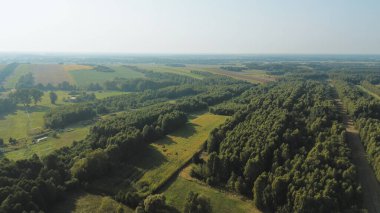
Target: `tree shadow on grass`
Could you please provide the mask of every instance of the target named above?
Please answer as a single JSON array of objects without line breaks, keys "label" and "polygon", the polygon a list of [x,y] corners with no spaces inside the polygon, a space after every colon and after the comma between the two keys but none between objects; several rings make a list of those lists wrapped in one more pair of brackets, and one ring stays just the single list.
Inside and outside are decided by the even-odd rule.
[{"label": "tree shadow on grass", "polygon": [[[190,137],[196,133],[196,126],[200,126],[199,125],[191,123],[189,123],[174,132],[169,134],[169,136],[177,137],[182,138],[186,138],[186,139]],[[154,142],[154,144],[159,145],[170,145],[178,143],[176,142],[171,138],[167,136],[165,136],[165,137]]]},{"label": "tree shadow on grass", "polygon": [[195,134],[196,132],[196,127],[200,125],[192,123],[189,123],[185,125],[185,126],[170,134],[171,135],[175,137],[188,138]]},{"label": "tree shadow on grass", "polygon": [[160,152],[152,146],[144,146],[139,152],[135,153],[134,157],[133,157],[129,160],[129,164],[130,164],[142,169],[147,170],[157,167],[164,163],[168,161],[166,157]]},{"label": "tree shadow on grass", "polygon": [[73,192],[67,193],[64,199],[65,200],[60,201],[54,205],[52,209],[48,209],[52,211],[50,212],[64,213],[69,212],[73,212],[75,209],[77,200],[82,196],[86,195],[86,193],[82,191],[79,192]]}]

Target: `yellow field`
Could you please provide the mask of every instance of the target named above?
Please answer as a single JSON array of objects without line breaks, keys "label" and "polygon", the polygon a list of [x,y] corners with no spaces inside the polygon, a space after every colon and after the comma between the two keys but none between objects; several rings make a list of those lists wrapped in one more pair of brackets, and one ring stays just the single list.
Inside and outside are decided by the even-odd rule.
[{"label": "yellow field", "polygon": [[92,66],[87,65],[71,64],[67,64],[63,65],[64,72],[65,71],[69,71],[84,70],[91,70],[95,68]]},{"label": "yellow field", "polygon": [[30,72],[33,73],[35,80],[36,83],[41,83],[45,85],[49,83],[56,85],[65,81],[68,82],[73,83],[73,79],[72,78],[69,74],[68,72],[64,72],[63,66],[58,64],[30,64],[29,67]]}]

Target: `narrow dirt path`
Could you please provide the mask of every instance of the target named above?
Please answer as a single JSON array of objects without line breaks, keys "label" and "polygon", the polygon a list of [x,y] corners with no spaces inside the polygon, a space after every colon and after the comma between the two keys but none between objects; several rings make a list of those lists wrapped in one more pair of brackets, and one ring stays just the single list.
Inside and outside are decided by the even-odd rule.
[{"label": "narrow dirt path", "polygon": [[369,213],[380,213],[380,185],[377,180],[373,171],[367,159],[367,154],[361,142],[359,135],[358,130],[354,127],[352,119],[348,115],[346,109],[343,108],[341,100],[338,97],[335,101],[338,108],[343,116],[343,121],[346,128],[347,136],[347,140],[348,144],[352,151],[352,156],[353,162],[357,168],[359,181],[362,186],[363,196],[363,206],[367,209]]}]

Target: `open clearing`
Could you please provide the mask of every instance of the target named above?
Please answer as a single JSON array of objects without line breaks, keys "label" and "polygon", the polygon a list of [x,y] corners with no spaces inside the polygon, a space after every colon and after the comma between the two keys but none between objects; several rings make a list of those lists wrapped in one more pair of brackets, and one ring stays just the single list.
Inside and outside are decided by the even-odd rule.
[{"label": "open clearing", "polygon": [[99,72],[95,70],[85,70],[69,71],[70,74],[73,78],[76,84],[77,85],[81,87],[87,86],[91,83],[97,83],[101,84],[108,80],[112,80],[117,77],[118,78],[124,78],[128,79],[133,78],[143,78],[144,76],[143,74],[132,70],[124,66],[110,66],[111,68],[115,70],[115,72]]},{"label": "open clearing", "polygon": [[167,203],[175,207],[180,210],[183,210],[188,193],[191,191],[200,193],[210,198],[211,203],[213,212],[224,213],[238,212],[245,213],[259,213],[260,211],[255,208],[252,201],[248,200],[243,200],[236,196],[218,190],[210,187],[206,185],[202,185],[192,181],[186,179],[180,176],[178,176],[172,184],[168,187],[164,193],[167,199]]},{"label": "open clearing", "polygon": [[[43,117],[46,112],[51,108],[66,104],[70,104],[62,100],[71,96],[65,91],[55,91],[58,96],[58,101],[57,99],[56,106],[50,103],[49,93],[45,92],[41,102],[39,102],[35,107],[33,104],[29,107],[28,112],[23,106],[19,105],[18,110],[13,113],[6,115],[0,116],[0,137],[6,139],[6,141],[10,137],[18,139],[28,137],[35,130],[42,130],[44,124]],[[95,95],[98,99],[124,94],[127,94],[124,92],[96,92]]]},{"label": "open clearing", "polygon": [[41,157],[42,157],[58,149],[66,146],[70,146],[74,141],[79,141],[84,139],[88,135],[89,131],[89,126],[77,126],[75,127],[70,127],[71,131],[61,132],[63,133],[58,133],[58,136],[56,138],[50,137],[46,140],[33,145],[29,143],[24,147],[17,150],[4,153],[4,156],[8,158],[8,159],[17,160],[29,158],[34,154],[36,154]]},{"label": "open clearing", "polygon": [[[135,166],[126,166],[115,173],[106,177],[99,179],[91,184],[91,188],[102,193],[116,193],[120,190],[128,190],[132,182],[142,193],[149,193],[154,191],[176,173],[182,166],[186,164],[201,147],[207,138],[210,131],[224,122],[229,117],[225,116],[215,115],[208,113],[202,113],[191,118],[188,124],[180,129],[162,139],[151,144],[147,148],[136,154],[136,159],[131,159],[130,164]],[[142,159],[141,156],[147,156]]]},{"label": "open clearing", "polygon": [[[51,108],[65,104],[69,104],[67,102],[63,102],[63,99],[69,97],[68,92],[64,91],[56,91],[58,98],[55,106],[50,103],[49,93],[45,92],[41,102],[40,102],[35,106],[32,104],[27,111],[23,106],[19,105],[17,110],[13,113],[1,116],[0,117],[0,138],[4,139],[6,145],[10,137],[17,139],[27,139],[15,145],[8,145],[3,148],[3,155],[11,159],[23,159],[31,156],[35,153],[41,156],[45,155],[55,150],[65,146],[70,146],[74,140],[78,141],[84,139],[89,130],[89,126],[76,125],[68,128],[74,129],[72,131],[59,133],[57,138],[50,137],[45,141],[36,144],[32,144],[33,135],[37,134],[44,130],[44,122],[43,115]],[[95,92],[96,97],[100,99],[117,95],[125,94],[125,92]]]},{"label": "open clearing", "polygon": [[[152,144],[151,145],[158,154],[162,159],[143,158],[145,159],[134,163],[137,167],[144,168],[151,168],[145,172],[143,176],[137,183],[149,183],[150,190],[154,190],[170,177],[177,169],[184,165],[187,161],[191,159],[194,154],[199,151],[206,140],[211,130],[223,123],[227,117],[225,116],[214,115],[209,113],[205,113],[194,118],[184,127],[179,130]],[[161,161],[160,165],[155,168],[153,164]],[[156,154],[152,156],[158,156]]]},{"label": "open clearing", "polygon": [[105,213],[103,212],[111,213],[115,213],[120,211],[127,213],[133,213],[134,211],[126,206],[114,200],[110,197],[97,195],[82,192],[80,193],[70,194],[66,200],[59,203],[53,208],[51,212],[60,213],[68,213],[66,212],[81,213],[87,212],[96,213]]}]

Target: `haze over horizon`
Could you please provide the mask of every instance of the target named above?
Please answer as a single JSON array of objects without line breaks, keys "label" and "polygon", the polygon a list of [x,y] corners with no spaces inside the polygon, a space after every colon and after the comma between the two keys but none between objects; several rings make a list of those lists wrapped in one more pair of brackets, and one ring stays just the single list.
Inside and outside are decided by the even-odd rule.
[{"label": "haze over horizon", "polygon": [[220,1],[205,0],[183,1],[166,0],[162,1],[112,0],[69,0],[56,2],[45,0],[28,1],[24,0],[1,1],[0,24],[2,28],[0,35],[0,52],[47,52],[94,53],[201,54],[380,54],[380,48],[380,1],[373,0],[361,1],[350,0],[316,1],[289,0],[283,1],[251,1],[247,0],[229,1],[224,0]]}]

